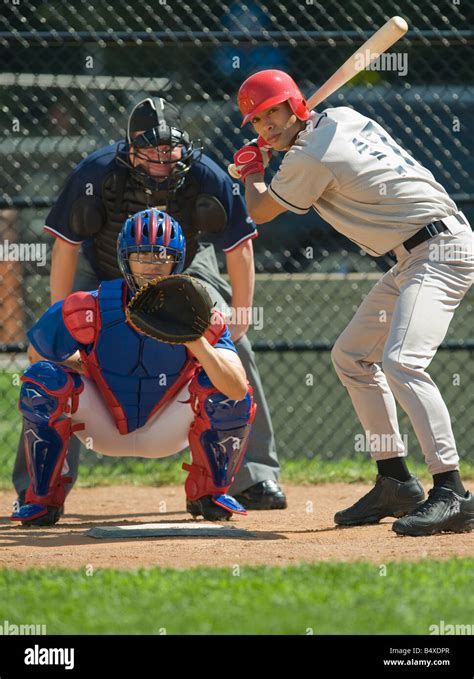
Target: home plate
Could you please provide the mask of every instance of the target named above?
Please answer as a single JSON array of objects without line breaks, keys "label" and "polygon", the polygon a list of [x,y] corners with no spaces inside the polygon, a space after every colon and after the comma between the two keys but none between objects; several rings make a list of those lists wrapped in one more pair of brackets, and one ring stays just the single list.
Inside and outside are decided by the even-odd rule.
[{"label": "home plate", "polygon": [[227,537],[253,537],[253,534],[248,531],[227,525],[220,525],[197,522],[195,523],[160,523],[136,525],[114,526],[101,526],[95,527],[88,531],[86,535],[90,537],[101,539],[106,538],[137,538],[160,537],[179,537],[198,536]]}]

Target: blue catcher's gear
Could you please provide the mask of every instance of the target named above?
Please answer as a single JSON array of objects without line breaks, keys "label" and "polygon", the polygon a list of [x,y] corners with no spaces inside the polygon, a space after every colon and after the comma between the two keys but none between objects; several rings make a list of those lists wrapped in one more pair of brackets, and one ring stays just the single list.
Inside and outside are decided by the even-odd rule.
[{"label": "blue catcher's gear", "polygon": [[13,513],[11,520],[30,521],[46,515],[49,508],[61,508],[65,498],[64,483],[72,482],[70,478],[61,476],[70,438],[74,431],[85,428],[83,424],[72,424],[71,419],[65,413],[73,413],[77,410],[78,398],[84,387],[81,377],[62,366],[48,361],[39,361],[26,369],[21,379],[23,383],[20,391],[19,408],[24,418],[24,438],[25,452],[30,479],[30,484],[26,492],[25,504]]},{"label": "blue catcher's gear", "polygon": [[132,292],[136,293],[138,288],[129,266],[129,257],[130,253],[151,252],[156,253],[158,261],[166,261],[167,256],[173,256],[174,264],[171,274],[178,274],[182,272],[184,267],[186,246],[185,238],[179,223],[168,214],[156,208],[150,208],[137,213],[127,219],[124,224],[117,240],[117,256],[120,270]]},{"label": "blue catcher's gear", "polygon": [[189,386],[191,404],[196,416],[189,433],[189,440],[193,464],[183,464],[183,469],[190,471],[185,483],[187,499],[191,502],[205,496],[211,496],[214,503],[231,513],[247,514],[246,510],[233,498],[227,494],[245,454],[251,427],[255,414],[256,406],[253,402],[251,386],[244,398],[239,401],[231,400],[214,387],[206,373],[201,368],[194,377]]}]

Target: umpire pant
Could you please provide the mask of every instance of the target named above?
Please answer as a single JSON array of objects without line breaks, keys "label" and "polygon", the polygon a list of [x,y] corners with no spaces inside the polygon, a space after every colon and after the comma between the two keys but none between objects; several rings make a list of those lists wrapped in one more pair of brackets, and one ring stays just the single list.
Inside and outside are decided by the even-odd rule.
[{"label": "umpire pant", "polygon": [[[243,336],[235,344],[239,356],[246,371],[248,379],[253,389],[254,400],[257,405],[257,411],[253,424],[246,455],[229,493],[237,494],[260,481],[269,480],[278,481],[280,469],[276,450],[271,418],[251,344],[247,337]],[[200,244],[198,252],[185,272],[198,278],[205,283],[213,302],[217,303],[217,308],[222,309],[231,304],[231,287],[220,275],[214,247],[210,245]],[[18,446],[12,478],[13,484],[20,498],[29,486],[29,481],[24,450],[22,429]],[[98,288],[99,281],[89,262],[80,254],[73,286],[73,291],[83,290],[90,291]],[[66,459],[68,467],[67,475],[72,477],[72,483],[64,486],[67,493],[77,480],[81,446],[80,442],[74,435],[70,442]]]}]

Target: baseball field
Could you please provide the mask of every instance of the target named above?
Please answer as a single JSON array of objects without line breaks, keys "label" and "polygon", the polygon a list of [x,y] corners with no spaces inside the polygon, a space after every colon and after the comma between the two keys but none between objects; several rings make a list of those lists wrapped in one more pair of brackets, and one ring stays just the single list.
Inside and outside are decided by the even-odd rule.
[{"label": "baseball field", "polygon": [[[396,676],[376,652],[394,641],[389,664],[406,663],[395,654],[410,651],[415,665],[425,636],[435,637],[423,647],[430,664],[402,675],[473,677],[472,652],[464,667],[448,646],[469,642],[474,632],[474,533],[439,533],[430,537],[401,537],[392,530],[392,517],[371,525],[344,528],[334,525],[334,513],[350,506],[373,487],[377,468],[369,452],[393,452],[389,442],[368,443],[370,414],[378,432],[396,415],[386,389],[376,404],[372,362],[383,363],[398,403],[398,420],[409,468],[428,492],[433,483],[411,423],[415,422],[425,451],[445,470],[443,450],[454,455],[446,413],[423,371],[439,386],[452,425],[465,488],[474,493],[473,423],[474,393],[474,285],[466,294],[467,221],[474,225],[473,70],[474,2],[272,0],[179,2],[168,0],[100,3],[3,0],[0,87],[2,190],[0,197],[0,679],[23,679],[38,671],[49,678],[64,670],[122,676],[129,662],[134,676],[182,669],[189,657],[192,672],[249,661],[249,638],[243,648],[216,635],[258,635],[256,663],[239,671],[268,673],[274,659],[280,672],[300,672],[305,654],[292,653],[292,670],[283,669],[285,634],[301,637],[313,676],[342,676],[342,666],[365,677]],[[64,298],[72,289],[91,290],[98,281],[127,273],[132,288],[150,279],[149,264],[173,273],[193,259],[196,274],[225,296],[224,278],[229,284],[229,305],[252,313],[250,324],[234,322],[251,342],[265,397],[259,396],[259,413],[271,413],[271,425],[254,425],[253,461],[263,475],[273,463],[272,428],[288,509],[238,514],[216,526],[187,514],[182,464],[189,461],[189,451],[164,459],[105,456],[81,447],[78,479],[57,525],[28,527],[9,519],[18,496],[11,482],[22,422],[17,405],[26,358],[26,334],[54,300]],[[63,317],[65,328],[51,313],[43,335],[58,351],[76,338],[105,337],[100,369],[129,417],[150,401],[151,380],[174,374],[168,351],[152,360],[143,337],[122,341],[118,301],[107,286],[96,315],[89,297]],[[396,279],[388,276],[368,305],[363,318],[336,347],[344,358],[337,376],[330,353],[361,303],[393,262],[393,247],[405,243]],[[449,459],[432,526],[443,511],[460,512],[459,479]],[[34,459],[50,464],[55,443],[37,436]],[[159,423],[148,438],[152,453],[176,427]],[[379,461],[382,475],[405,477],[400,459]],[[50,652],[51,662],[29,662],[25,643]],[[121,270],[115,268],[116,236],[125,221],[131,227],[118,254]],[[56,662],[59,652],[76,649],[76,667]],[[174,236],[168,216],[180,221],[187,243]],[[32,393],[26,398],[35,414],[48,407]],[[200,247],[213,243],[220,271]],[[238,349],[253,369],[253,357],[243,341]],[[166,261],[156,260],[156,246],[165,247]],[[272,190],[260,192],[258,171]],[[152,537],[143,532],[149,524],[162,533]],[[378,30],[393,16],[383,40]],[[89,424],[104,423],[94,409]],[[173,306],[182,316],[185,296]],[[255,401],[259,376],[253,371]],[[380,362],[382,344],[390,350]],[[143,641],[147,654],[134,650]],[[146,208],[149,216],[132,217]]]},{"label": "baseball field", "polygon": [[[335,511],[350,504],[369,488],[373,466],[361,458],[338,463],[290,462],[282,478],[290,507],[284,511],[250,512],[247,517],[233,517],[231,524],[249,531],[247,536],[219,538],[212,537],[96,539],[86,534],[94,526],[135,525],[146,523],[195,523],[185,512],[183,486],[178,484],[181,460],[156,462],[163,483],[148,485],[146,474],[118,475],[111,486],[89,478],[92,487],[77,486],[68,498],[65,517],[53,528],[32,529],[10,524],[7,515],[15,494],[7,489],[0,491],[0,617],[12,624],[44,624],[48,634],[231,634],[430,634],[430,628],[443,620],[455,625],[466,625],[466,614],[474,604],[474,542],[469,534],[414,538],[396,536],[388,519],[377,525],[353,528],[336,528],[332,520]],[[415,465],[415,471],[423,475],[423,467]],[[474,478],[474,469],[468,468],[468,476]]]},{"label": "baseball field", "polygon": [[[8,518],[15,497],[10,479],[21,419],[15,405],[18,392],[18,378],[24,366],[20,358],[8,364],[0,377],[2,413],[8,413],[0,424],[0,434],[4,443],[0,456],[0,619],[13,624],[45,624],[47,633],[164,634],[430,634],[430,626],[441,623],[465,625],[474,604],[474,542],[472,534],[448,534],[427,538],[396,537],[389,518],[374,526],[340,529],[333,524],[334,512],[355,502],[374,482],[375,466],[366,453],[354,453],[354,437],[360,430],[349,399],[334,372],[328,352],[277,356],[271,352],[257,356],[272,412],[282,464],[282,484],[288,496],[288,510],[249,513],[247,517],[234,517],[230,523],[249,532],[245,537],[211,537],[96,539],[86,535],[92,527],[157,523],[194,524],[185,510],[182,463],[187,454],[164,460],[111,459],[83,450],[78,484],[67,499],[65,516],[54,528],[28,529],[11,523]],[[265,307],[265,339],[278,340],[278,316],[294,319],[285,330],[285,337],[293,341],[292,328],[304,327],[304,339],[334,340],[373,281],[347,279],[342,290],[338,278],[303,282],[275,276],[258,280],[256,301]],[[470,437],[463,414],[470,408],[469,390],[463,389],[463,366],[470,356],[468,351],[438,353],[431,370],[454,414],[453,423],[460,447],[467,487],[474,486],[474,466],[469,456]],[[295,305],[301,286],[314,286],[322,298],[338,298],[339,313],[323,319],[319,313],[315,328],[293,318],[304,310]],[[410,467],[428,490],[430,479],[406,417],[401,413],[401,432],[408,432]],[[462,313],[453,323],[449,333],[453,339],[466,333],[467,313]],[[276,306],[277,291],[285,281],[287,297],[280,312]],[[314,388],[308,391],[304,375],[315,374]],[[473,302],[470,295],[463,305],[468,313]],[[276,368],[286,377],[274,382]],[[460,387],[450,377],[461,373]]]}]

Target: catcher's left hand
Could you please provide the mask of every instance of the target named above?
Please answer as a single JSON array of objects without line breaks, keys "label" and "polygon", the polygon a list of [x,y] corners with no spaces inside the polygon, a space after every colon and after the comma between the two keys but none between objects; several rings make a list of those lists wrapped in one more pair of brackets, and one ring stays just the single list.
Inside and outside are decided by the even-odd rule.
[{"label": "catcher's left hand", "polygon": [[196,340],[203,336],[211,324],[212,319],[213,303],[205,287],[196,279],[188,275],[179,274],[160,277],[151,281],[141,288],[130,301],[126,309],[126,317],[130,324],[138,331],[160,341],[173,344],[181,344]]}]

